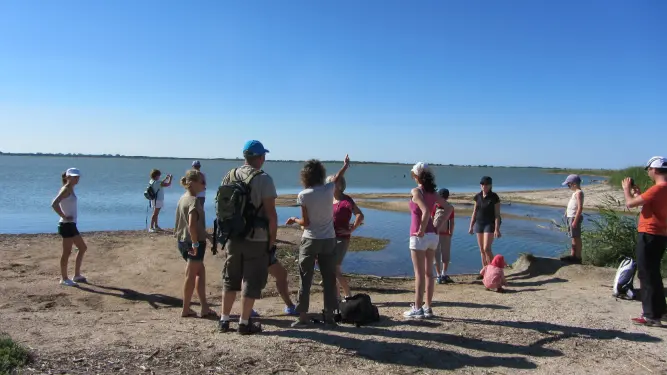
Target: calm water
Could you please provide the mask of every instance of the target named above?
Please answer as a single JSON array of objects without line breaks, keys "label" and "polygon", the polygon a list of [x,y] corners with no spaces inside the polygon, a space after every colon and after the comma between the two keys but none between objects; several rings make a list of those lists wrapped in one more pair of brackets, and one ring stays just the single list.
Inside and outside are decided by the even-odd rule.
[{"label": "calm water", "polygon": [[[147,202],[143,196],[151,168],[159,168],[164,174],[173,173],[176,182],[190,165],[189,160],[172,160],[64,157],[32,157],[0,156],[0,233],[28,233],[55,232],[58,219],[49,206],[60,185],[60,175],[67,167],[78,167],[83,173],[77,192],[79,199],[79,228],[83,231],[100,230],[141,229],[145,228]],[[366,210],[366,224],[358,230],[359,235],[388,238],[392,243],[382,252],[350,254],[346,259],[346,271],[382,275],[403,275],[412,273],[407,250],[409,217],[406,213]],[[501,168],[435,167],[437,183],[455,192],[477,191],[480,177],[487,174],[494,178],[494,190],[499,191],[557,188],[565,177],[545,173],[539,169]],[[510,262],[521,252],[549,255],[559,254],[565,247],[568,239],[562,234],[539,227],[540,222],[506,219],[503,223],[503,237],[494,244],[494,250],[505,255]],[[376,192],[406,192],[415,185],[409,178],[409,165],[356,165],[346,174],[349,193]],[[475,238],[467,234],[468,218],[459,218],[452,247],[452,272],[473,272],[478,270],[480,260]],[[300,190],[298,178],[301,163],[268,162],[263,169],[273,177],[280,194],[295,193]],[[160,217],[162,227],[173,227],[175,205],[184,190],[176,184],[165,190],[165,208]],[[563,210],[514,204],[502,207],[504,211],[521,215],[559,219]],[[202,168],[212,185],[221,180],[224,174],[239,163],[232,161],[203,161]],[[282,221],[298,213],[297,208],[280,207],[278,218]],[[214,190],[210,188],[207,203],[208,220],[212,221]],[[326,165],[329,173],[335,172],[340,165]]]}]

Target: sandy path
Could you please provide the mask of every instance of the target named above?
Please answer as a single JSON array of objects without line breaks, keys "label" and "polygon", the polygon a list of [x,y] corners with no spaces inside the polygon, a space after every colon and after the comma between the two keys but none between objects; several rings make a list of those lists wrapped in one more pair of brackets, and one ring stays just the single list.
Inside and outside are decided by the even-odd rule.
[{"label": "sandy path", "polygon": [[[614,270],[582,266],[562,267],[559,261],[542,259],[513,269],[509,294],[488,292],[469,277],[454,277],[460,283],[436,288],[434,310],[439,317],[421,322],[404,322],[402,315],[412,299],[412,281],[363,277],[353,279],[353,290],[368,292],[379,307],[384,320],[376,326],[357,328],[345,326],[335,331],[289,329],[292,319],[281,316],[282,302],[273,296],[258,301],[257,308],[264,316],[265,333],[250,337],[216,333],[214,321],[179,318],[183,265],[170,236],[131,232],[111,232],[85,235],[90,249],[84,269],[92,284],[73,289],[57,286],[58,237],[51,235],[0,235],[0,330],[33,349],[36,359],[24,373],[54,373],[259,374],[322,374],[326,373],[375,374],[437,373],[448,369],[473,374],[565,373],[570,374],[657,374],[666,372],[667,330],[632,326],[628,319],[641,311],[638,303],[613,299],[610,294]],[[215,256],[207,255],[209,299],[219,308],[222,253]],[[282,247],[293,251],[299,236],[296,231],[281,228]],[[320,287],[315,285],[311,311],[321,310]],[[282,257],[293,269],[294,257]],[[266,294],[274,295],[272,279]],[[293,273],[291,287],[297,287]]]}]

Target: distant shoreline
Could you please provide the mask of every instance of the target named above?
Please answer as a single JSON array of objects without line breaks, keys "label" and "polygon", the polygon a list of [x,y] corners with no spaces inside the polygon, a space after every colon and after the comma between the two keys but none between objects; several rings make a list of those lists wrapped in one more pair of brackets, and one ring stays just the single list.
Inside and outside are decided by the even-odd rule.
[{"label": "distant shoreline", "polygon": [[[0,152],[0,156],[50,157],[73,158],[107,158],[153,160],[189,160],[212,161],[242,161],[243,159],[239,157],[235,158],[209,158],[152,156],[132,155],[110,154],[52,153],[22,153]],[[570,171],[582,171],[582,169],[567,169],[550,167],[526,166],[508,166],[486,165],[464,165],[433,163],[428,163],[429,165],[441,167],[471,168],[518,169],[534,169],[541,170],[550,174],[570,174]],[[367,161],[354,161],[354,164],[367,165],[384,165],[411,166],[413,163],[393,162]],[[603,170],[583,169],[592,173],[580,173],[580,174],[593,177],[607,177],[613,170]],[[270,159],[269,162],[274,163],[301,163],[306,160],[280,160]],[[324,163],[337,163],[342,162],[339,160],[319,160]]]}]

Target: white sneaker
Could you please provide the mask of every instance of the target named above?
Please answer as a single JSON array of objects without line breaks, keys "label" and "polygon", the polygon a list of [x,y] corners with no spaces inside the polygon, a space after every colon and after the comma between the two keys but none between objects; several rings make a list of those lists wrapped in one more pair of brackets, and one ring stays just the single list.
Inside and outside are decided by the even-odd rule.
[{"label": "white sneaker", "polygon": [[424,318],[424,312],[422,308],[416,309],[413,303],[410,310],[406,311],[403,315],[407,318],[416,319],[420,319]]},{"label": "white sneaker", "polygon": [[74,287],[78,285],[77,283],[69,279],[61,279],[60,281],[60,285],[72,287]]},{"label": "white sneaker", "polygon": [[426,307],[426,305],[425,304],[422,308],[424,317],[426,318],[430,318],[434,316],[433,312],[431,307]]},{"label": "white sneaker", "polygon": [[147,230],[149,231],[147,232],[152,233],[156,233],[156,230],[153,228],[151,228]]}]

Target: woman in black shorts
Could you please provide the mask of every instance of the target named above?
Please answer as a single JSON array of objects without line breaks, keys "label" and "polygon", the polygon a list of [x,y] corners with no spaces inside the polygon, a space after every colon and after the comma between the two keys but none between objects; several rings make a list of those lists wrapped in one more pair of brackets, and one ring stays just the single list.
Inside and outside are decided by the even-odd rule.
[{"label": "woman in black shorts", "polygon": [[492,247],[493,239],[501,237],[500,228],[501,221],[500,212],[500,199],[498,195],[492,191],[492,177],[485,176],[480,180],[481,190],[474,198],[475,202],[470,224],[469,233],[471,234],[476,233],[478,245],[480,250],[483,267],[491,263],[493,259]]},{"label": "woman in black shorts", "polygon": [[[62,174],[62,186],[58,194],[52,203],[52,208],[60,217],[58,232],[63,237],[62,247],[63,249],[60,261],[61,277],[60,284],[66,286],[76,286],[78,282],[86,282],[86,278],[82,276],[80,271],[84,255],[87,249],[87,247],[77,228],[77,198],[74,191],[74,186],[79,183],[80,171],[75,168],[69,168],[66,172]],[[68,266],[68,261],[74,244],[78,250],[75,265],[75,274],[72,280],[69,279],[67,270]]]}]

